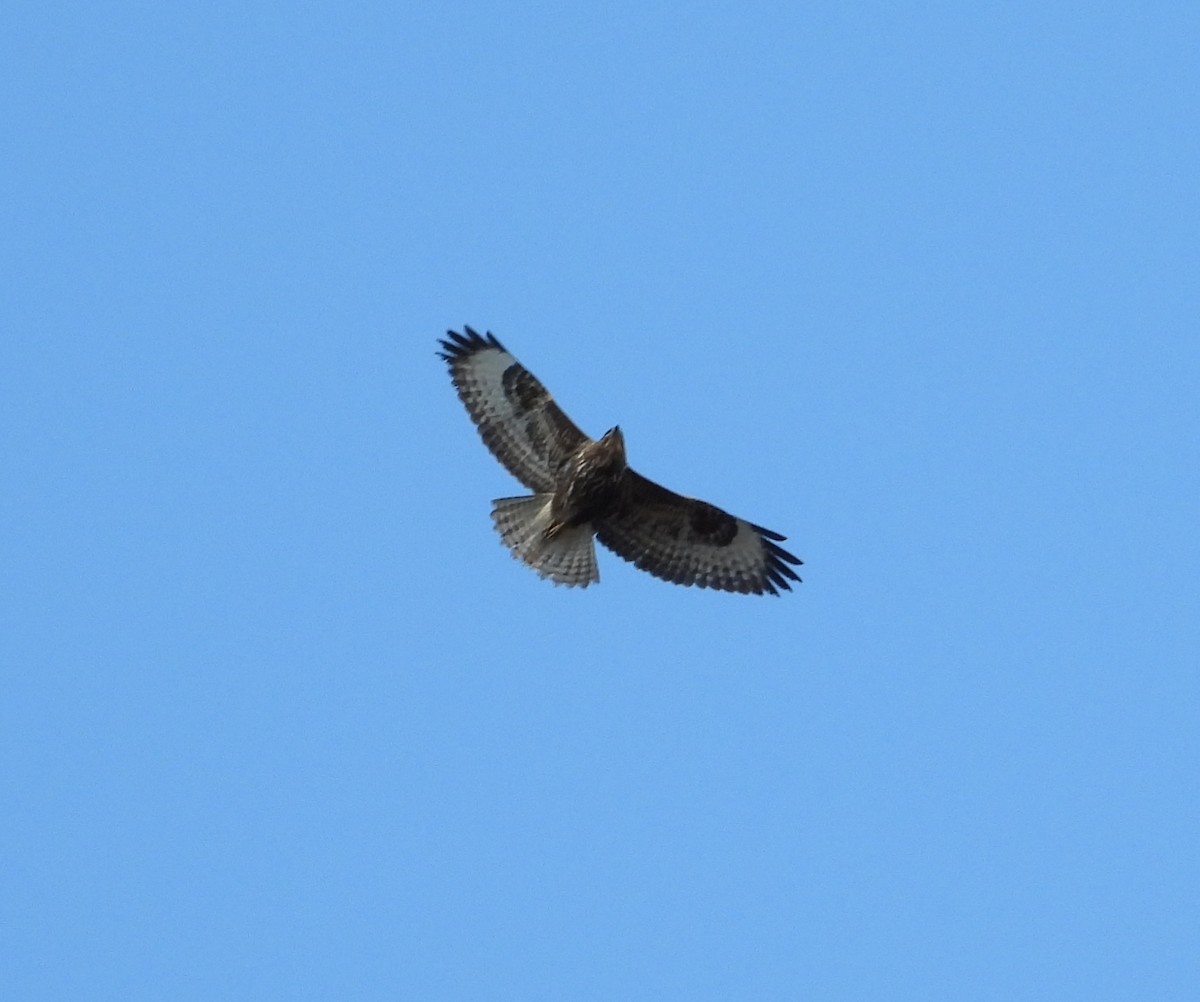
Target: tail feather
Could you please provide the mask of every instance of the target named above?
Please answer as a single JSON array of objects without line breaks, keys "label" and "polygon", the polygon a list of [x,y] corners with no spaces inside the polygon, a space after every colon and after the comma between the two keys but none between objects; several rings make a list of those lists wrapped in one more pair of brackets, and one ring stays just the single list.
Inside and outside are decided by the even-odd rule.
[{"label": "tail feather", "polygon": [[593,529],[590,524],[561,530],[549,539],[546,535],[552,519],[551,494],[545,493],[522,497],[496,499],[491,516],[504,544],[512,551],[513,555],[556,584],[584,587],[599,580],[593,541]]}]

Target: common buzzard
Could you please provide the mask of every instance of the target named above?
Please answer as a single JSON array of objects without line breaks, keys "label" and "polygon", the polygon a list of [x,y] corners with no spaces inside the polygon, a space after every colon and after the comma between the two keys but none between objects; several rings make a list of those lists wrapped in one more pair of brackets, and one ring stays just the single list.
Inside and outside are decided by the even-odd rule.
[{"label": "common buzzard", "polygon": [[774,594],[800,579],[791,566],[802,562],[776,544],[786,537],[736,517],[708,503],[678,495],[646,479],[627,466],[623,434],[616,426],[597,441],[587,437],[561,410],[542,384],[489,333],[483,337],[467,326],[462,334],[449,330],[438,355],[447,362],[454,385],[484,441],[500,462],[535,494],[495,500],[492,517],[499,534],[514,556],[557,584],[585,586],[599,580],[592,537],[638,567],[670,582],[750,594]]}]

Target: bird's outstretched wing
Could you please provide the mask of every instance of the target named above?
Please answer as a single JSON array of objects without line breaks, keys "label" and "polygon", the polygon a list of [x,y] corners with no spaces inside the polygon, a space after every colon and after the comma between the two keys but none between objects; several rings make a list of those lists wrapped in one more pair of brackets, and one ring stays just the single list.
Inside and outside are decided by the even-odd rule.
[{"label": "bird's outstretched wing", "polygon": [[590,439],[562,412],[544,386],[508,352],[492,333],[482,336],[467,326],[462,334],[448,330],[440,356],[447,361],[455,388],[489,449],[504,466],[527,487],[540,493],[555,490],[556,474],[561,464]]},{"label": "bird's outstretched wing", "polygon": [[631,486],[628,502],[621,511],[596,522],[597,536],[601,543],[623,558],[654,575],[670,582],[742,593],[777,594],[779,589],[791,590],[789,580],[800,581],[792,566],[803,562],[776,544],[786,537],[736,517],[702,501],[678,495],[630,470]]}]

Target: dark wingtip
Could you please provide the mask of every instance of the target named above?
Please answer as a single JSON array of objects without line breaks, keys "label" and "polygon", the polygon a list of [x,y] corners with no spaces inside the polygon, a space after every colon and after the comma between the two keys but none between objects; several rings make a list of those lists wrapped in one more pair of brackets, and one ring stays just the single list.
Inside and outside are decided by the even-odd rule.
[{"label": "dark wingtip", "polygon": [[793,590],[790,581],[803,582],[791,565],[801,566],[803,561],[778,545],[778,541],[786,540],[785,536],[759,526],[754,526],[755,531],[760,535],[767,557],[767,565],[763,584],[773,594],[780,594],[775,590],[775,586],[787,591]]},{"label": "dark wingtip", "polygon": [[482,350],[493,348],[503,351],[507,351],[499,340],[489,331],[483,337],[469,326],[464,324],[462,333],[451,330],[447,330],[447,338],[438,340],[443,349],[435,354],[450,363]]}]

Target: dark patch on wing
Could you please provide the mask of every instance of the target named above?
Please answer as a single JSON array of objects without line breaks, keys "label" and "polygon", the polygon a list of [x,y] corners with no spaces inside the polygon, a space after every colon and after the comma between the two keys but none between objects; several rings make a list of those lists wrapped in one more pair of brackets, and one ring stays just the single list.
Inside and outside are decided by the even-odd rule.
[{"label": "dark patch on wing", "polygon": [[722,510],[705,502],[692,500],[688,520],[694,539],[718,546],[727,546],[737,534],[737,524],[734,518]]},{"label": "dark patch on wing", "polygon": [[501,378],[504,394],[511,403],[516,414],[521,415],[534,410],[549,399],[549,394],[541,383],[526,369],[519,363],[514,363],[504,371]]}]

